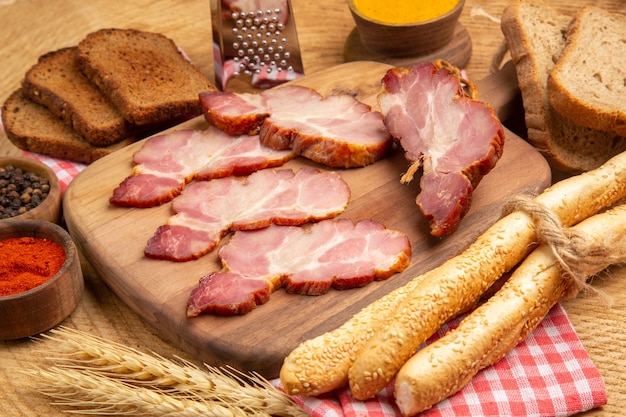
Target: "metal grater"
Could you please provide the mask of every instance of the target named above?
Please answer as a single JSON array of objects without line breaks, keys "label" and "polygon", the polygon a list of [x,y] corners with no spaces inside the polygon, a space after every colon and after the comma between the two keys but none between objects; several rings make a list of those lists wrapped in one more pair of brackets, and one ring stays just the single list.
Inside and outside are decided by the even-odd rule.
[{"label": "metal grater", "polygon": [[224,91],[233,86],[238,90],[270,88],[284,82],[298,78],[304,74],[299,45],[290,0],[212,0],[212,24],[216,83]]}]

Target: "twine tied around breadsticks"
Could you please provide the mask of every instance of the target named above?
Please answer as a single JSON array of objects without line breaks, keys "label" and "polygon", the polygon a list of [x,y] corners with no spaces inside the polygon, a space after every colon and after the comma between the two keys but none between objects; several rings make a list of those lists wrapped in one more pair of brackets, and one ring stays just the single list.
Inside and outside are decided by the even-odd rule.
[{"label": "twine tied around breadsticks", "polygon": [[556,259],[563,274],[573,279],[573,287],[566,298],[574,297],[581,289],[599,297],[605,306],[610,307],[612,303],[611,297],[589,284],[589,279],[596,275],[598,270],[602,270],[611,265],[626,263],[626,240],[618,244],[605,244],[589,237],[586,233],[576,228],[564,226],[558,216],[544,205],[536,201],[532,197],[523,195],[515,195],[503,207],[503,215],[518,211],[522,211],[530,215],[535,225],[538,243],[547,245]]}]

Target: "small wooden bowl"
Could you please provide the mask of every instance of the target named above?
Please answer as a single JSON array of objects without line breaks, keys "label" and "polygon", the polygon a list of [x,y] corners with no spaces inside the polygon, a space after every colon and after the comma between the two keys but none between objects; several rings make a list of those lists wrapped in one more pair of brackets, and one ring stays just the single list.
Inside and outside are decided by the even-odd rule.
[{"label": "small wooden bowl", "polygon": [[[25,171],[29,171],[33,172],[39,176],[47,178],[49,182],[50,189],[47,197],[36,207],[10,219],[36,219],[58,224],[61,220],[62,195],[59,182],[57,177],[53,170],[46,165],[36,160],[27,157],[9,156],[0,156],[0,167],[4,167],[10,165],[21,168]],[[0,219],[0,223],[4,220],[8,219]]]},{"label": "small wooden bowl", "polygon": [[57,273],[43,284],[24,292],[13,295],[0,296],[0,339],[4,340],[24,338],[43,332],[57,325],[70,315],[76,307],[82,295],[84,287],[84,282],[77,249],[69,233],[59,226],[50,222],[29,219],[25,220],[19,216],[0,222],[0,240],[17,237],[27,237],[44,238],[58,243],[65,249],[66,255],[65,262]]},{"label": "small wooden bowl", "polygon": [[390,57],[407,57],[424,55],[442,48],[449,43],[455,30],[460,15],[464,6],[464,0],[460,0],[452,10],[436,18],[420,22],[405,24],[396,24],[380,21],[366,16],[355,7],[353,0],[347,0],[349,8],[355,22],[363,46],[372,52]]}]

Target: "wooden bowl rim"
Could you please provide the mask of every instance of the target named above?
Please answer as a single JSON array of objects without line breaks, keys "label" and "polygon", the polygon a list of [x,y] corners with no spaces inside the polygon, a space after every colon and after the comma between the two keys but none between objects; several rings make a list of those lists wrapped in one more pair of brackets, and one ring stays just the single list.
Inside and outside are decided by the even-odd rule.
[{"label": "wooden bowl rim", "polygon": [[[9,219],[0,219],[0,221],[16,219],[22,219],[26,220],[31,219],[35,220],[38,212],[43,212],[48,208],[54,206],[58,206],[60,211],[61,201],[62,200],[60,182],[55,172],[48,166],[42,162],[35,159],[23,156],[0,156],[0,168],[10,164],[23,169],[35,172],[36,174],[45,176],[49,180],[50,189],[47,197],[42,201],[40,205],[24,213]],[[29,217],[26,217],[27,213]]]},{"label": "wooden bowl rim", "polygon": [[[40,236],[32,236],[37,234],[37,230],[44,229],[51,231],[54,236],[58,237],[58,241],[55,239],[51,239],[62,246],[66,254],[65,260],[59,270],[50,278],[41,284],[26,291],[10,295],[0,296],[0,303],[6,300],[14,300],[28,297],[33,294],[38,292],[43,291],[52,286],[67,273],[69,268],[75,264],[77,255],[77,248],[70,234],[60,226],[54,223],[37,219],[22,219],[13,218],[7,219],[5,223],[0,223],[0,228],[9,227],[17,232],[12,237],[34,237],[38,238]],[[0,237],[0,240],[11,238],[11,237]]]},{"label": "wooden bowl rim", "polygon": [[430,25],[445,20],[456,13],[464,7],[465,0],[459,0],[455,6],[449,11],[441,15],[431,19],[412,23],[394,23],[378,20],[365,15],[357,9],[354,4],[354,0],[347,0],[348,6],[351,12],[358,16],[361,19],[377,25],[389,27],[402,28],[406,28]]}]

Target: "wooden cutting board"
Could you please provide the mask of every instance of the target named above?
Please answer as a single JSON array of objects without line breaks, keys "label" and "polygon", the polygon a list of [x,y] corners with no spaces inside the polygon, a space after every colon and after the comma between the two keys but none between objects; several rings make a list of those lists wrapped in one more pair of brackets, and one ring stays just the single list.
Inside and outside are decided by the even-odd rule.
[{"label": "wooden cutting board", "polygon": [[[339,216],[359,220],[371,217],[391,228],[406,232],[412,244],[413,256],[409,268],[385,281],[372,283],[363,288],[341,291],[332,290],[323,296],[304,296],[288,294],[281,289],[272,294],[270,301],[246,315],[235,317],[204,315],[191,319],[185,318],[189,293],[203,275],[219,268],[216,251],[198,260],[182,263],[148,259],[143,256],[144,246],[159,225],[164,224],[171,214],[169,204],[149,209],[117,208],[107,202],[114,188],[131,173],[133,153],[141,147],[143,142],[139,142],[93,163],[73,180],[64,197],[64,213],[67,225],[77,245],[95,270],[117,295],[162,335],[201,361],[215,365],[229,364],[246,371],[254,370],[268,378],[276,378],[285,356],[302,341],[336,328],[369,303],[460,252],[500,217],[502,204],[512,195],[521,192],[539,192],[549,185],[551,178],[550,169],[542,156],[522,139],[507,130],[503,157],[492,172],[484,178],[475,192],[472,208],[455,234],[446,238],[432,238],[414,201],[418,191],[418,180],[409,185],[400,185],[399,178],[408,166],[400,152],[367,167],[339,171],[351,188],[352,197],[347,210]],[[297,83],[315,88],[323,94],[344,93],[351,94],[374,106],[381,79],[389,65],[371,62],[352,62],[301,79]],[[511,105],[518,95],[514,70],[510,67],[479,83],[482,100],[492,103],[503,120],[514,109]],[[200,116],[175,128],[206,128],[206,122]],[[285,166],[296,169],[314,164],[297,158]]]}]

